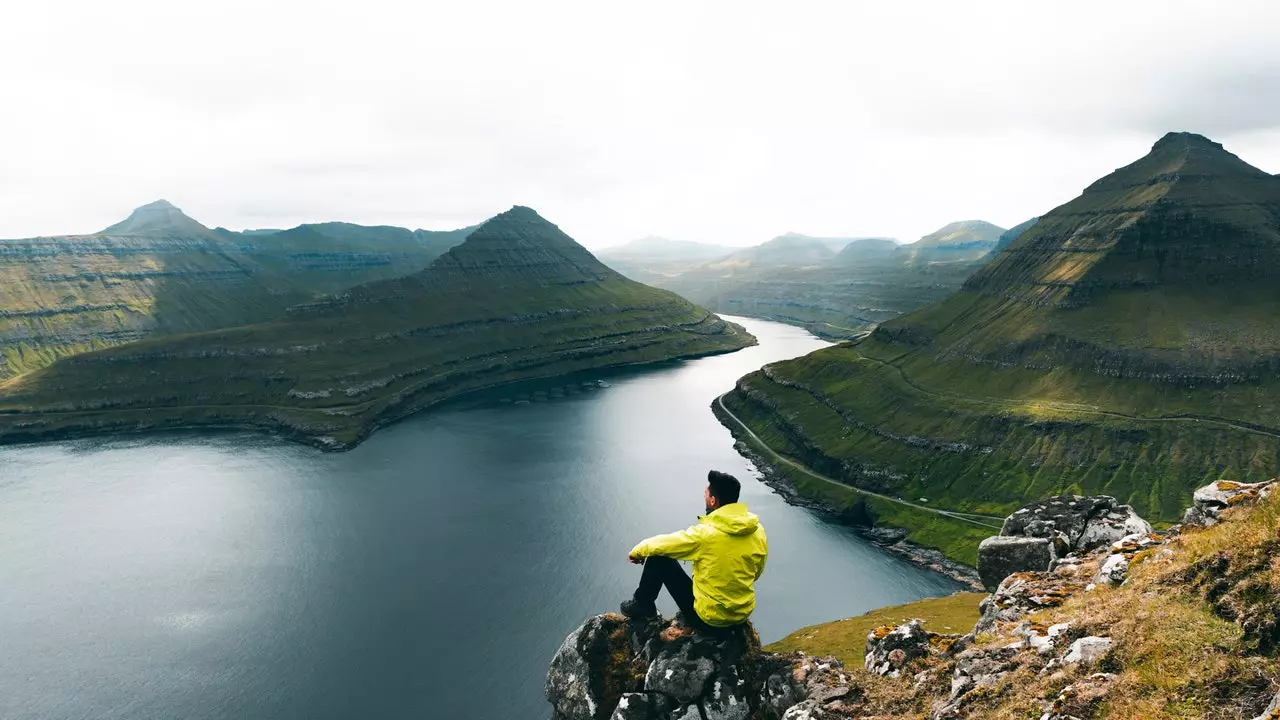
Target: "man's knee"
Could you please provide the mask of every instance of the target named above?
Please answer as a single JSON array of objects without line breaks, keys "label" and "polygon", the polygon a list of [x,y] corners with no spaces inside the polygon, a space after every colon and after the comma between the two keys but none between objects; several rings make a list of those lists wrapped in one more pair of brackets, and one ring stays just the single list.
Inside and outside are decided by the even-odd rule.
[{"label": "man's knee", "polygon": [[667,556],[648,556],[645,560],[646,565],[653,565],[655,570],[664,569],[668,569],[673,566],[678,567],[679,562]]}]

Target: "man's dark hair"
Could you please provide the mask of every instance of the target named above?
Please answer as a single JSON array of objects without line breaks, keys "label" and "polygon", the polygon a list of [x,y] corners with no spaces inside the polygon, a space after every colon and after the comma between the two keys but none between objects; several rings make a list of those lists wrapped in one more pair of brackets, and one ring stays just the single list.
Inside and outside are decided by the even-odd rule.
[{"label": "man's dark hair", "polygon": [[740,491],[740,482],[732,475],[711,469],[708,474],[708,481],[711,495],[722,505],[738,502]]}]

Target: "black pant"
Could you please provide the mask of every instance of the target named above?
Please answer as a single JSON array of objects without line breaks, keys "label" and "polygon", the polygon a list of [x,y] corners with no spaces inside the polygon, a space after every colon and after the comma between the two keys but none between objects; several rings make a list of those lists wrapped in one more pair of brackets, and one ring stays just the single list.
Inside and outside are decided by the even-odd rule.
[{"label": "black pant", "polygon": [[642,604],[651,604],[655,602],[664,585],[684,617],[685,624],[701,632],[712,634],[719,634],[731,630],[736,626],[721,628],[709,625],[699,617],[694,608],[694,601],[692,580],[685,572],[678,561],[671,558],[660,556],[649,556],[645,560],[639,585],[634,595],[636,602]]}]

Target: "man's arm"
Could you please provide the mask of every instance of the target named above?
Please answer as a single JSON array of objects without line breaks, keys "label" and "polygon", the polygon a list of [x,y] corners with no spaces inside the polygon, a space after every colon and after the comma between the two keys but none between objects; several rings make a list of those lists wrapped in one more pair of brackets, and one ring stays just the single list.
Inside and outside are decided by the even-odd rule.
[{"label": "man's arm", "polygon": [[703,533],[701,525],[696,525],[682,531],[651,537],[640,542],[630,551],[629,555],[632,559],[653,556],[664,556],[679,560],[685,560],[692,559],[701,544]]}]

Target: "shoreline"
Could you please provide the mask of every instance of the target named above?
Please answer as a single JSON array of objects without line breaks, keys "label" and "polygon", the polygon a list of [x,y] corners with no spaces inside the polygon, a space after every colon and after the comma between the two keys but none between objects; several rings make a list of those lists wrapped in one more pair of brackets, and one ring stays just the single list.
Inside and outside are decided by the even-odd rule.
[{"label": "shoreline", "polygon": [[976,569],[946,558],[941,551],[920,546],[906,540],[907,531],[888,525],[876,526],[854,522],[842,509],[821,501],[803,496],[790,484],[774,465],[748,443],[736,423],[728,421],[714,399],[710,408],[717,419],[730,433],[734,440],[734,448],[760,472],[762,481],[789,504],[816,512],[827,521],[850,528],[877,547],[902,558],[915,565],[949,577],[970,590],[985,592]]},{"label": "shoreline", "polygon": [[[0,449],[88,439],[137,439],[168,434],[244,432],[306,446],[328,453],[341,453],[355,449],[379,430],[433,409],[442,404],[503,387],[532,382],[542,382],[586,373],[609,372],[698,359],[733,353],[758,345],[758,341],[752,336],[753,342],[738,348],[711,351],[656,360],[607,364],[592,369],[534,375],[486,384],[433,400],[413,409],[376,416],[359,430],[354,440],[348,442],[334,441],[328,436],[311,434],[298,428],[249,422],[203,423],[168,426],[145,426],[121,420],[121,426],[98,429],[81,427],[62,428],[26,435],[0,435]],[[746,328],[727,320],[743,333]],[[39,417],[37,412],[24,417]]]}]

